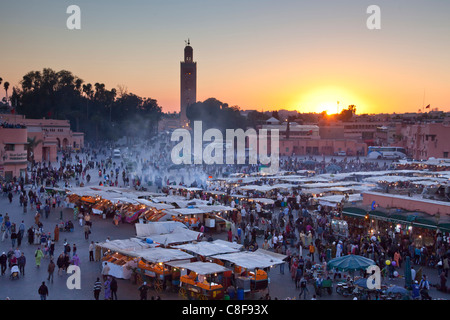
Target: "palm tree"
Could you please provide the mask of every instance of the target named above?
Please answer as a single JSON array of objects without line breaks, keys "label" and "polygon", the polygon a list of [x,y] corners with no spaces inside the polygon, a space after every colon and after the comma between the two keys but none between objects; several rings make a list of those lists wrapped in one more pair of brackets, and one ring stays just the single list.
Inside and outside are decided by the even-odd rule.
[{"label": "palm tree", "polygon": [[5,82],[4,84],[5,94],[6,101],[8,101],[8,94],[7,92],[9,88],[10,83],[9,82]]},{"label": "palm tree", "polygon": [[37,140],[37,137],[29,138],[28,136],[27,141],[27,147],[26,145],[27,155],[28,161],[33,161],[34,159],[34,150],[39,144],[43,142],[41,139]]}]

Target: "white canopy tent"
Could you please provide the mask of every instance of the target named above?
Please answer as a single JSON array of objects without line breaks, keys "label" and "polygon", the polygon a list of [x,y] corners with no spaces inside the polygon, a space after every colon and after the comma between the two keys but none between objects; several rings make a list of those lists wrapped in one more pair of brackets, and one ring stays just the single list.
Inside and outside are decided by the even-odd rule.
[{"label": "white canopy tent", "polygon": [[215,255],[214,258],[227,261],[236,265],[250,270],[257,269],[261,269],[265,268],[272,267],[279,264],[283,264],[285,262],[280,258],[283,256],[277,257],[271,254],[267,253],[267,251],[261,249],[254,252],[246,251],[234,253]]},{"label": "white canopy tent", "polygon": [[207,257],[212,256],[219,254],[232,253],[241,251],[232,247],[220,242],[209,242],[201,241],[203,242],[192,243],[180,245],[172,246],[174,248],[188,251],[193,253],[199,255]]},{"label": "white canopy tent", "polygon": [[155,234],[164,234],[172,232],[177,228],[181,228],[188,229],[183,223],[175,221],[167,221],[165,222],[150,222],[146,224],[140,224],[136,223],[135,225],[137,237],[144,238],[142,237],[147,237],[151,236]]},{"label": "white canopy tent", "polygon": [[189,242],[195,241],[199,239],[201,234],[202,233],[198,232],[184,228],[175,228],[172,232],[163,234],[158,234],[148,235],[145,239],[151,239],[154,243],[158,243],[165,246],[170,245]]},{"label": "white canopy tent", "polygon": [[198,274],[203,275],[215,274],[227,271],[229,271],[229,269],[215,263],[207,262],[203,262],[199,261],[195,262],[175,261],[172,261],[167,263],[167,265],[174,267],[186,269],[194,272]]}]

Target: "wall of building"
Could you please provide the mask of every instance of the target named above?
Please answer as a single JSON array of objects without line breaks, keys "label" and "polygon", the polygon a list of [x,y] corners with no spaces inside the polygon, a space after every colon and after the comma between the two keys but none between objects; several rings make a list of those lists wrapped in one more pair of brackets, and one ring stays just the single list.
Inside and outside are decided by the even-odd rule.
[{"label": "wall of building", "polygon": [[346,140],[323,139],[308,140],[292,139],[288,140],[284,139],[280,141],[280,155],[284,156],[301,155],[326,155],[324,156],[336,155],[340,151],[345,151],[347,155],[351,156],[362,155],[366,155],[367,151],[367,144],[352,140],[344,139]]},{"label": "wall of building", "polygon": [[450,158],[450,144],[449,140],[450,134],[450,124],[440,123],[427,123],[423,124],[417,124],[407,125],[402,128],[401,133],[402,138],[401,145],[406,148],[408,152],[414,159],[421,160],[426,160],[431,157],[438,158]]},{"label": "wall of building", "polygon": [[0,126],[0,175],[8,180],[12,179],[14,177],[24,177],[27,167],[27,152],[26,148],[27,142],[27,128],[4,128]]}]

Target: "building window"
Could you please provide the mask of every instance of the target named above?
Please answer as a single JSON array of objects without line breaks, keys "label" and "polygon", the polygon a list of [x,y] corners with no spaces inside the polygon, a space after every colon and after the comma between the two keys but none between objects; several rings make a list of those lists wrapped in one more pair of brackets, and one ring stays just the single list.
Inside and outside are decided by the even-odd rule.
[{"label": "building window", "polygon": [[15,149],[15,145],[13,144],[6,144],[4,148],[5,148],[5,151],[14,151]]},{"label": "building window", "polygon": [[443,152],[443,158],[448,158],[449,152]]}]

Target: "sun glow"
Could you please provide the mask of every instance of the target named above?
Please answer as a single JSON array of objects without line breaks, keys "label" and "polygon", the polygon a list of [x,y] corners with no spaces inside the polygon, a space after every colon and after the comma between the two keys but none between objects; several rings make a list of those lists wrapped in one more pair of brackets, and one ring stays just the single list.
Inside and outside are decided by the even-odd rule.
[{"label": "sun glow", "polygon": [[337,87],[322,87],[312,89],[301,95],[297,101],[298,107],[295,108],[300,112],[310,112],[321,113],[325,111],[328,115],[339,113],[343,110],[348,108],[349,105],[355,105],[357,113],[361,113],[361,111],[365,109],[366,103],[353,93],[345,89]]}]

